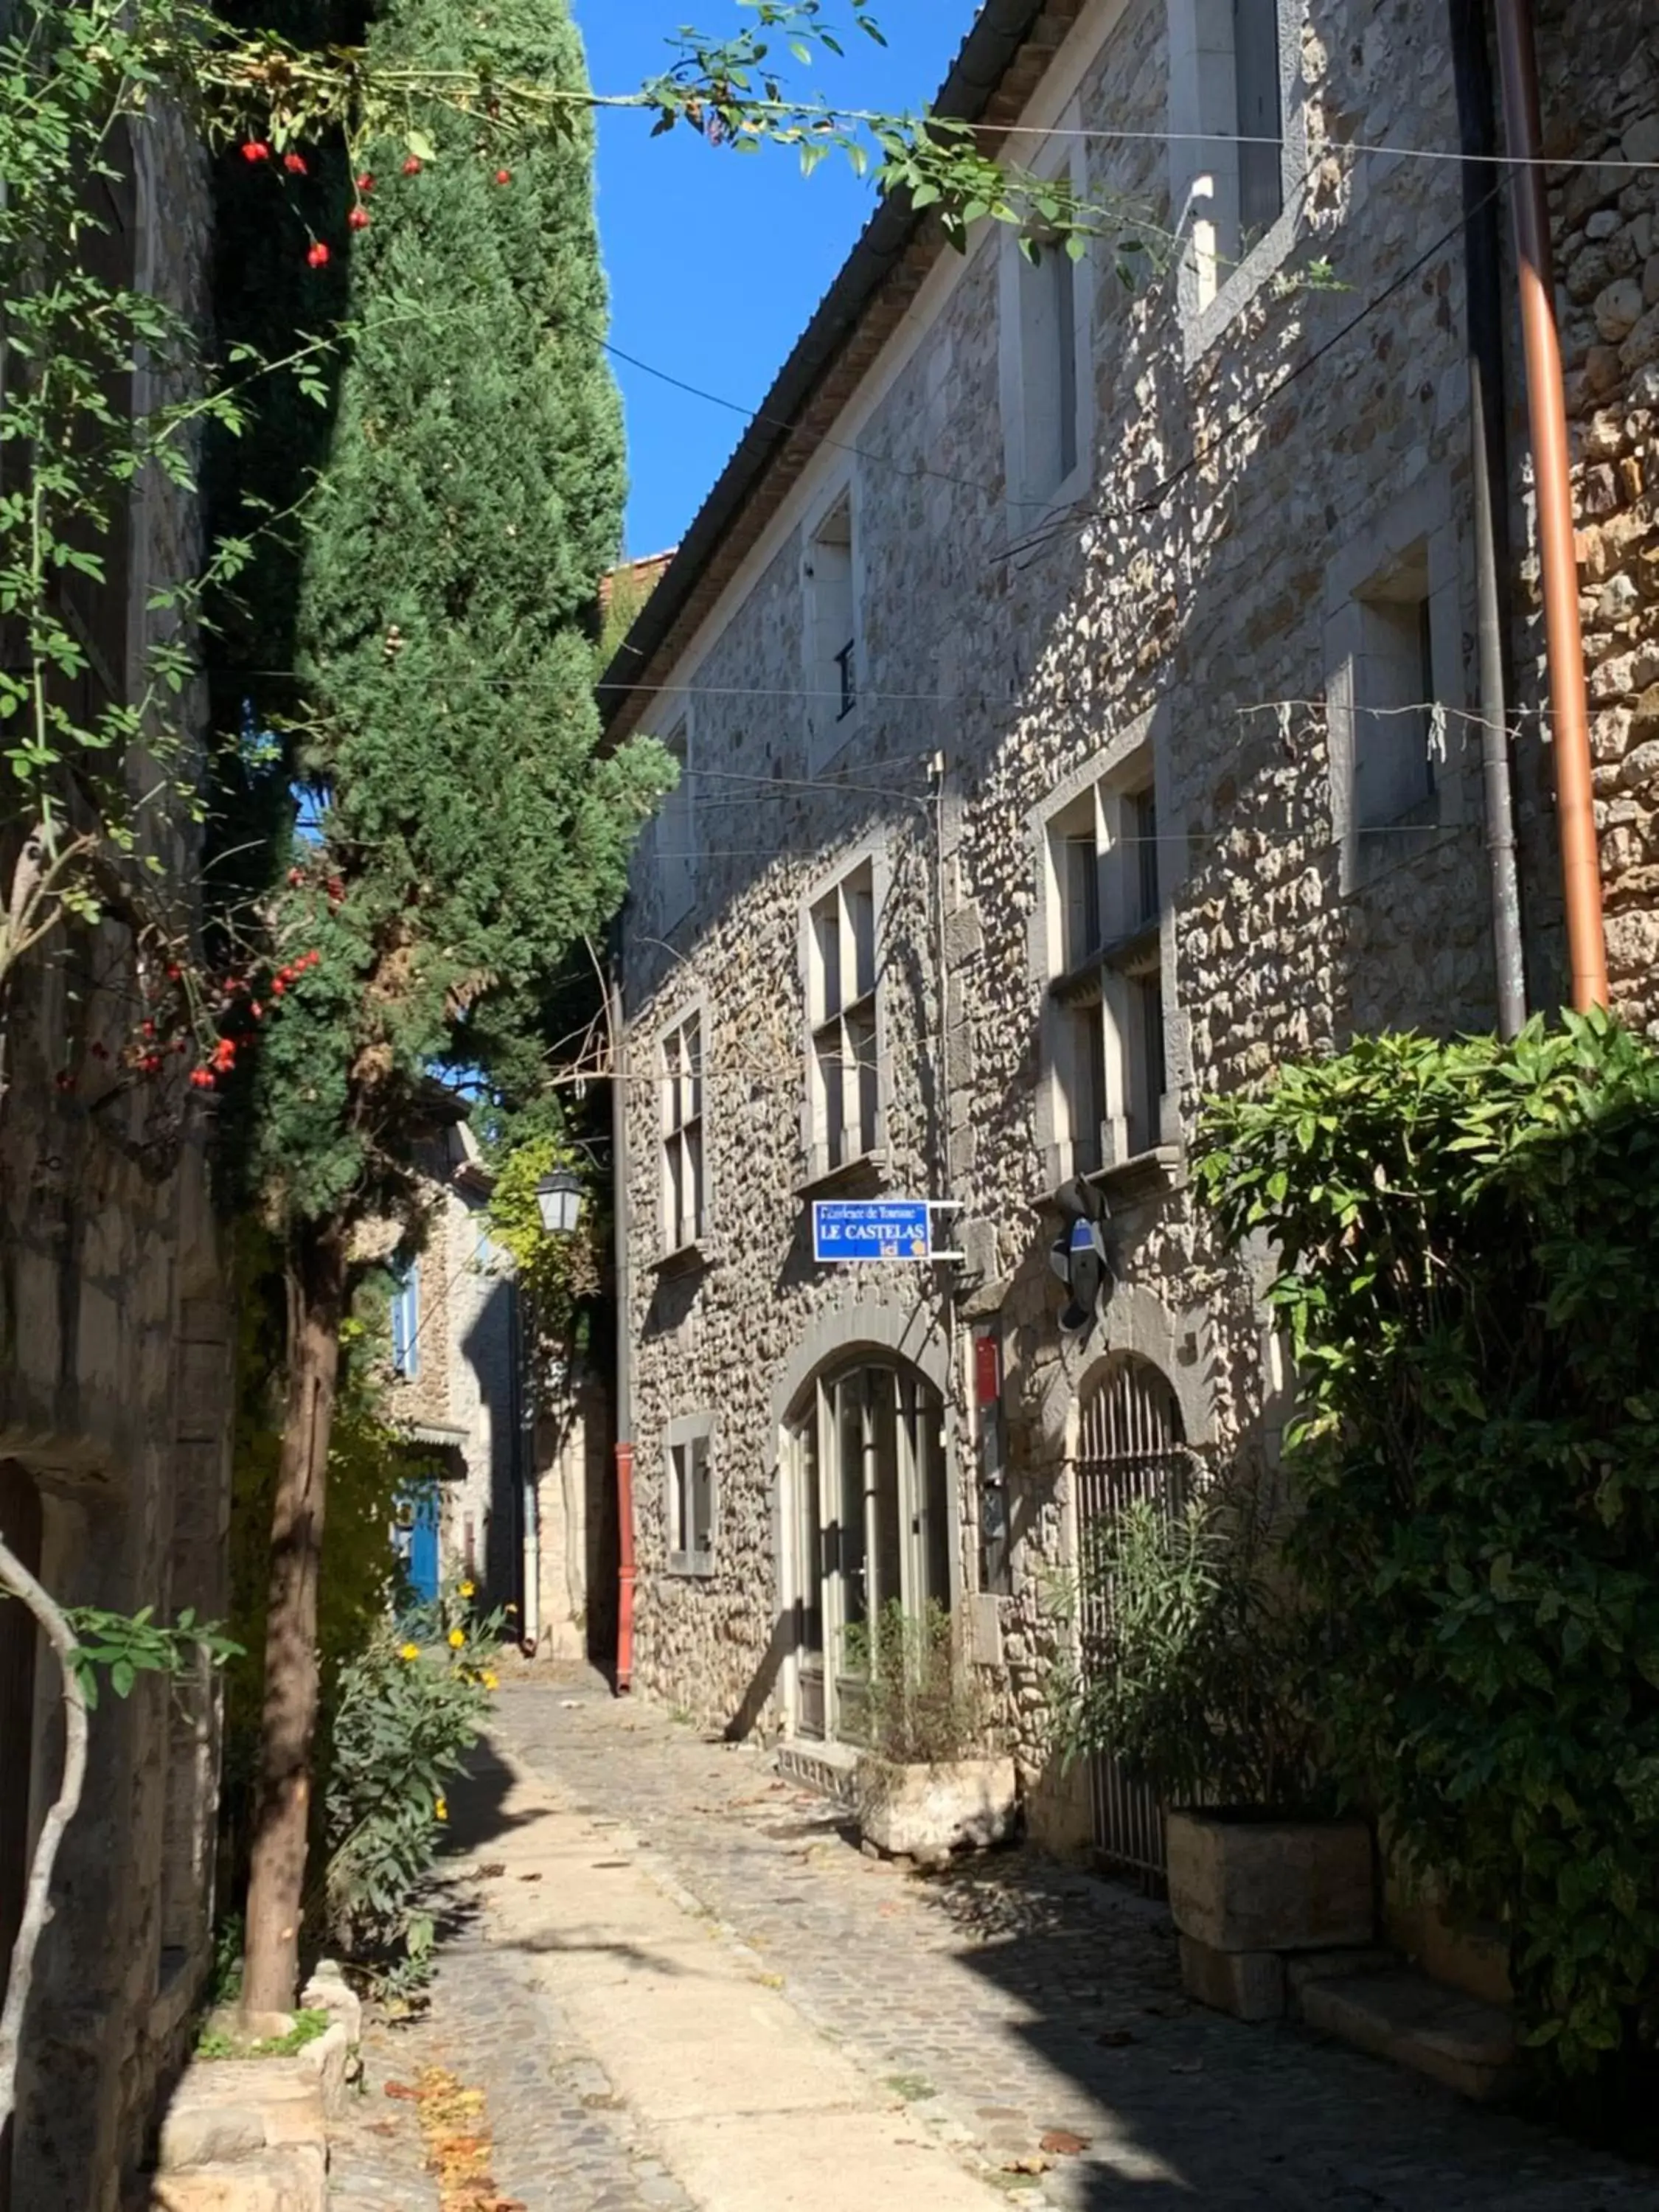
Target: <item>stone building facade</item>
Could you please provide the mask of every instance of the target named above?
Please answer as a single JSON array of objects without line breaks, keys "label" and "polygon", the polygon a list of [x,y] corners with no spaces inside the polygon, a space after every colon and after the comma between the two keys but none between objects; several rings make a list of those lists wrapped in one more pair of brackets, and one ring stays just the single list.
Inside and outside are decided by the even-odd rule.
[{"label": "stone building facade", "polygon": [[[1382,1025],[1491,1029],[1498,994],[1482,787],[1464,203],[1459,133],[1445,1],[988,0],[941,99],[1039,172],[1064,170],[1109,226],[1076,264],[982,225],[960,258],[901,209],[877,215],[609,672],[611,732],[648,728],[680,759],[683,780],[641,848],[623,929],[625,1298],[638,1570],[635,1680],[717,1723],[830,1740],[858,1733],[857,1628],[883,1602],[950,1605],[1001,1693],[1039,1831],[1143,1862],[1157,1850],[1109,1777],[1054,1771],[1042,1726],[1053,1577],[1092,1513],[1196,1455],[1273,1456],[1286,1378],[1261,1300],[1266,1258],[1225,1255],[1189,1188],[1194,1119],[1204,1095]],[[1659,84],[1650,13],[1632,0],[1583,14],[1547,0],[1537,11],[1572,403],[1613,965],[1621,1004],[1652,1023],[1654,687],[1659,671],[1651,498]],[[1565,989],[1514,271],[1506,262],[1508,615],[1516,798],[1532,1004],[1557,1006]],[[811,1201],[905,1197],[945,1202],[954,1260],[816,1264]],[[1061,1185],[1084,1176],[1107,1201],[1119,1281],[1091,1329],[1066,1336],[1049,1262]]]},{"label": "stone building facade", "polygon": [[[226,1261],[210,1192],[205,1117],[184,1070],[137,1085],[123,1072],[143,957],[127,927],[113,921],[59,930],[15,974],[5,1008],[4,1089],[0,1099],[0,1519],[9,1541],[61,1603],[216,1620],[224,1617],[234,1335]],[[148,1676],[124,1700],[104,1695],[93,1718],[86,1793],[63,1845],[25,2023],[15,2130],[0,2153],[0,2204],[112,2212],[140,2159],[157,2094],[174,2078],[211,1959],[219,1712],[212,1683]],[[108,181],[103,245],[125,280],[193,315],[202,311],[209,237],[206,165],[180,129],[158,111],[133,135],[131,173]],[[199,516],[194,501],[155,473],[141,480],[110,546],[107,580],[79,606],[91,659],[92,706],[142,696],[156,588],[198,569]],[[63,1739],[58,1670],[16,1604],[0,1605],[0,1976],[9,1956],[27,1856],[58,1787]],[[188,885],[199,876],[194,830],[173,823],[168,877]]]},{"label": "stone building facade", "polygon": [[484,1209],[491,1183],[468,1124],[457,1120],[424,1148],[421,1190],[426,1219],[424,1240],[403,1267],[392,1308],[392,1377],[388,1408],[436,1466],[437,1565],[445,1578],[474,1578],[485,1604],[519,1602],[523,1574],[519,1361],[515,1294],[510,1274],[489,1237]]}]

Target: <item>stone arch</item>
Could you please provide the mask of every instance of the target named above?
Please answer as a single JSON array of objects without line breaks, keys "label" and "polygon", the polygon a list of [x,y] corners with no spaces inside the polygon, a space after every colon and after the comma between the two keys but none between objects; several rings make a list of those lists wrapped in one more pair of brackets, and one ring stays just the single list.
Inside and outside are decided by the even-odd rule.
[{"label": "stone arch", "polygon": [[780,1437],[803,1393],[825,1365],[862,1351],[888,1353],[915,1366],[934,1385],[945,1402],[948,1424],[951,1401],[948,1350],[934,1316],[921,1304],[904,1309],[884,1302],[858,1300],[815,1314],[775,1377],[771,1398],[771,1448],[775,1460]]},{"label": "stone arch", "polygon": [[1206,1355],[1211,1335],[1209,1318],[1201,1309],[1176,1315],[1152,1291],[1139,1285],[1121,1284],[1112,1292],[1102,1340],[1073,1379],[1064,1425],[1066,1458],[1073,1459],[1078,1449],[1081,1410],[1116,1359],[1127,1355],[1144,1360],[1160,1373],[1175,1395],[1186,1443],[1198,1449],[1214,1442],[1216,1431],[1215,1407]]}]

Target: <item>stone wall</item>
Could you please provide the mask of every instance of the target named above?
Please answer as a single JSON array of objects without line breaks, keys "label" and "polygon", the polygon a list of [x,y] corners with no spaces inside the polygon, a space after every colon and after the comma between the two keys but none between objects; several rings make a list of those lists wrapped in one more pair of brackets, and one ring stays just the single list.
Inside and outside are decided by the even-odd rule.
[{"label": "stone wall", "polygon": [[1615,1001],[1633,1019],[1659,1036],[1659,44],[1650,11],[1633,2],[1586,12],[1554,3],[1539,8],[1547,150],[1574,154],[1574,166],[1550,173],[1559,317],[1573,439],[1575,497],[1598,821],[1607,897],[1609,974]]},{"label": "stone wall", "polygon": [[[31,959],[7,1006],[6,1091],[0,1102],[0,1454],[14,1491],[39,1502],[41,1578],[64,1602],[223,1617],[233,1328],[208,1176],[203,1109],[178,1074],[130,1091],[117,1070],[131,1025],[138,955],[124,928],[63,931]],[[141,2151],[156,2086],[171,2076],[210,1955],[218,1715],[211,1687],[197,1680],[175,1697],[153,1676],[124,1700],[104,1697],[94,1718],[87,1794],[64,1843],[25,2029],[12,2179],[15,2206],[110,2212]],[[181,131],[156,113],[137,136],[136,281],[189,312],[200,312],[209,239],[205,167]],[[117,648],[112,680],[131,687],[157,616],[146,604],[157,582],[195,573],[199,520],[192,501],[153,476],[142,483],[131,507],[125,668]],[[37,1646],[32,1729],[0,1749],[5,1792],[24,1791],[34,1832],[55,1791],[62,1740],[56,1672]],[[182,822],[167,831],[187,882],[195,864],[194,832]]]},{"label": "stone wall", "polygon": [[[699,855],[693,910],[676,921],[647,840],[636,871],[629,934],[629,1170],[642,1686],[729,1727],[776,1710],[789,1632],[778,1611],[779,1427],[815,1356],[901,1343],[946,1383],[961,1589],[979,1583],[976,1419],[963,1386],[966,1321],[994,1320],[1002,1340],[1013,1551],[998,1607],[1002,1687],[1029,1784],[1042,1781],[1046,1568],[1073,1542],[1078,1410],[1112,1353],[1140,1352],[1173,1382],[1193,1446],[1272,1457],[1284,1382],[1261,1305],[1261,1261],[1224,1256],[1188,1190],[1188,1149],[1203,1096],[1386,1023],[1447,1031],[1493,1024],[1495,990],[1481,813],[1460,186],[1455,166],[1386,151],[1458,143],[1443,0],[1315,1],[1301,27],[1302,94],[1313,152],[1297,240],[1240,278],[1231,321],[1194,332],[1172,269],[1126,288],[1099,254],[1092,290],[1093,471],[1076,501],[1037,520],[1013,506],[1003,467],[1005,240],[939,270],[691,651],[641,679],[684,687]],[[1144,736],[1156,762],[1168,1084],[1159,1157],[1104,1178],[1123,1280],[1086,1341],[1062,1344],[1047,1253],[1052,1237],[1036,818],[1085,764]],[[943,1269],[817,1269],[805,1234],[802,902],[866,850],[887,879],[881,929],[884,1190],[960,1200],[965,1267],[953,1299]],[[1334,641],[1352,597],[1419,535],[1441,566],[1431,626],[1440,732],[1436,823],[1360,871],[1349,840]],[[1084,185],[1169,222],[1167,0],[1129,0],[1079,80],[1068,127],[1096,124]],[[846,475],[854,486],[865,694],[833,758],[813,745],[803,691],[803,524]],[[709,1231],[692,1266],[665,1266],[659,1214],[659,1034],[693,1006],[702,1010]],[[713,1574],[671,1573],[664,1527],[667,1424],[712,1414],[719,1499]],[[1544,757],[1533,713],[1518,743],[1534,983],[1547,1001],[1559,972]],[[1632,4],[1594,48],[1618,79],[1574,78],[1577,109],[1641,131]],[[1617,813],[1609,816],[1618,971],[1634,1005],[1651,898]],[[1643,660],[1620,587],[1603,628],[1631,657],[1613,675],[1624,777],[1638,779]],[[1646,416],[1627,404],[1607,482],[1634,516]],[[1649,183],[1621,176],[1594,208],[1618,207],[1622,258],[1641,244]],[[1650,605],[1639,533],[1624,525],[1620,572]],[[1054,1832],[1073,1832],[1087,1808],[1048,1776]],[[1538,703],[1524,605],[1517,629],[1522,708]],[[1631,394],[1642,391],[1638,319],[1622,338]],[[1058,72],[1109,18],[1089,10]]]},{"label": "stone wall", "polygon": [[517,1598],[520,1568],[516,1545],[516,1455],[513,1290],[489,1244],[483,1209],[488,1185],[456,1131],[432,1146],[422,1188],[426,1233],[413,1262],[417,1279],[418,1370],[392,1383],[390,1407],[436,1455],[441,1504],[441,1551],[446,1576],[471,1572],[479,1583],[482,1602],[495,1606]]}]

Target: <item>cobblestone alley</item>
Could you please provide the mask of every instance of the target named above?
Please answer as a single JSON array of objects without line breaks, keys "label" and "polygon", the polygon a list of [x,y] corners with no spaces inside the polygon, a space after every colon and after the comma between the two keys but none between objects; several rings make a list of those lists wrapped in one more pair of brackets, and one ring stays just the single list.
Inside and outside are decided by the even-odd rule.
[{"label": "cobblestone alley", "polygon": [[1349,2212],[1620,2212],[1659,2201],[1655,2179],[1288,2027],[1245,2027],[1187,2005],[1178,1989],[1173,1936],[1162,1911],[1114,1887],[1006,1852],[930,1878],[862,1857],[827,1804],[777,1777],[763,1751],[708,1742],[655,1706],[614,1701],[596,1679],[539,1677],[504,1686],[494,1749],[454,1800],[453,1910],[432,2010],[417,2026],[374,2032],[365,2087],[334,2149],[334,2212],[431,2212],[440,2196],[424,2166],[415,2081],[443,2078],[484,2095],[474,2133],[488,2145],[489,2203],[542,2212],[841,2212],[915,2203],[932,2212],[988,2212],[1011,2201],[1090,2212],[1319,2207]]}]

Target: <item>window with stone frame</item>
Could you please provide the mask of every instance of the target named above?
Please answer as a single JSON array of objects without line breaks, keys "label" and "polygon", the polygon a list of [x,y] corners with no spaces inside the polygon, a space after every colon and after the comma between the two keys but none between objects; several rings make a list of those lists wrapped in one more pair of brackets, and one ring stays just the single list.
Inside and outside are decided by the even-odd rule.
[{"label": "window with stone frame", "polygon": [[678,779],[674,787],[661,801],[654,822],[654,854],[661,924],[665,929],[682,918],[690,908],[696,893],[697,820],[693,766],[691,717],[689,713],[680,716],[660,741],[677,767]]},{"label": "window with stone frame", "polygon": [[1054,816],[1048,827],[1052,1068],[1055,1129],[1063,1174],[1094,1173],[1151,1150],[1160,1142],[1166,1081],[1166,1049],[1161,933],[1162,900],[1157,809],[1147,757],[1090,787]]},{"label": "window with stone frame", "polygon": [[1080,449],[1080,381],[1078,368],[1078,263],[1062,244],[1052,240],[1037,244],[1035,261],[1021,252],[1018,276],[1022,453],[1021,488],[1024,501],[1040,507],[1052,499],[1078,469]]},{"label": "window with stone frame", "polygon": [[701,1013],[692,1013],[666,1033],[661,1047],[662,1245],[667,1255],[697,1245],[706,1231],[703,1124],[703,1072]]},{"label": "window with stone frame", "polygon": [[866,859],[811,906],[807,915],[805,992],[811,1033],[807,1060],[809,1174],[828,1174],[875,1152],[879,1140],[880,1092],[878,1035],[877,924],[872,863]]},{"label": "window with stone frame", "polygon": [[[1287,114],[1287,65],[1297,58],[1284,38],[1282,0],[1168,0],[1172,181],[1176,205],[1190,209],[1189,308],[1202,313],[1226,290],[1231,278],[1285,216],[1287,158],[1297,159],[1304,128],[1294,111]],[[1295,144],[1286,147],[1287,127],[1293,123]]]},{"label": "window with stone frame", "polygon": [[[1094,258],[1085,240],[1044,234],[1023,239],[1010,231],[1002,240],[999,278],[999,377],[1006,481],[1011,525],[1018,532],[1030,528],[1051,511],[1082,495],[1092,467]],[[1074,102],[1057,127],[1054,139],[1036,155],[1036,175],[1053,180],[1057,206],[1070,196],[1086,203],[1090,189],[1078,108]]]},{"label": "window with stone frame", "polygon": [[843,489],[808,532],[804,563],[808,716],[815,757],[825,758],[836,750],[859,702],[859,611],[857,601],[854,497],[850,485]]},{"label": "window with stone frame", "polygon": [[1433,830],[1440,816],[1436,766],[1437,686],[1432,630],[1427,546],[1419,539],[1389,571],[1356,597],[1357,623],[1352,672],[1352,814],[1359,874],[1374,872],[1422,841],[1413,833]]},{"label": "window with stone frame", "polygon": [[713,1453],[713,1417],[698,1415],[671,1423],[665,1449],[667,1544],[671,1572],[706,1575],[714,1570],[715,1544],[715,1497]]}]

